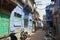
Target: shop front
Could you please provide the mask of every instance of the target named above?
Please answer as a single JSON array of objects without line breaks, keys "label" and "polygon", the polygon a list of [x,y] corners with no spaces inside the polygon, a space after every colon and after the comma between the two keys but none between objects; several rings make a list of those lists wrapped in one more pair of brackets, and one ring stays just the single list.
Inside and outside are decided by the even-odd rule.
[{"label": "shop front", "polygon": [[9,33],[9,26],[10,20],[10,16],[5,13],[0,13],[0,35],[1,37],[5,35],[8,35]]}]

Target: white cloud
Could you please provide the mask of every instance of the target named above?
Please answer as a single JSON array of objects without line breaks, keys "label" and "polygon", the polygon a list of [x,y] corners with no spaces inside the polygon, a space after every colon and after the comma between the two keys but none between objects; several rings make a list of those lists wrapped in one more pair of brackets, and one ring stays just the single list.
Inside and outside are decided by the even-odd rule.
[{"label": "white cloud", "polygon": [[[46,14],[45,9],[45,7],[51,3],[51,0],[35,0],[36,3],[36,8],[36,9],[40,16],[39,18],[42,20],[43,20],[43,15],[45,15]],[[39,5],[37,5],[37,4],[41,4]]]}]

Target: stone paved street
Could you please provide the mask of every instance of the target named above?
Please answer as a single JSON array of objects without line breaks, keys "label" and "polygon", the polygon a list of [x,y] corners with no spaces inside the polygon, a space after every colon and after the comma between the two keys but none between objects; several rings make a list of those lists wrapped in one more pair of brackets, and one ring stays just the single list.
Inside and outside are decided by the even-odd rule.
[{"label": "stone paved street", "polygon": [[45,31],[41,29],[38,30],[34,33],[32,33],[31,37],[26,40],[44,40],[45,35]]}]

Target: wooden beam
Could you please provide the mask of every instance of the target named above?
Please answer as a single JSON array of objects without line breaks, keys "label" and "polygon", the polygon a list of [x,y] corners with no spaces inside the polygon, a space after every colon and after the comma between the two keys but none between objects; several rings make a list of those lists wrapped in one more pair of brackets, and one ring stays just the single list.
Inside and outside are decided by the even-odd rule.
[{"label": "wooden beam", "polygon": [[17,0],[9,0],[11,1],[16,4],[17,4]]},{"label": "wooden beam", "polygon": [[13,3],[13,2],[5,0],[5,1],[2,2],[1,7],[2,5],[1,9],[8,10],[10,13],[16,6],[17,5]]}]

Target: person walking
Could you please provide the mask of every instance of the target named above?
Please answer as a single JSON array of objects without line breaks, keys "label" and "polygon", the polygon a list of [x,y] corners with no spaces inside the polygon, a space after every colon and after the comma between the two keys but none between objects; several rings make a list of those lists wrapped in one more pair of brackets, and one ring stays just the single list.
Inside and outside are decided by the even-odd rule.
[{"label": "person walking", "polygon": [[46,6],[46,20],[48,33],[51,32],[51,28],[53,27],[53,14],[52,13],[53,9],[52,11],[54,4],[53,0],[50,5]]}]

